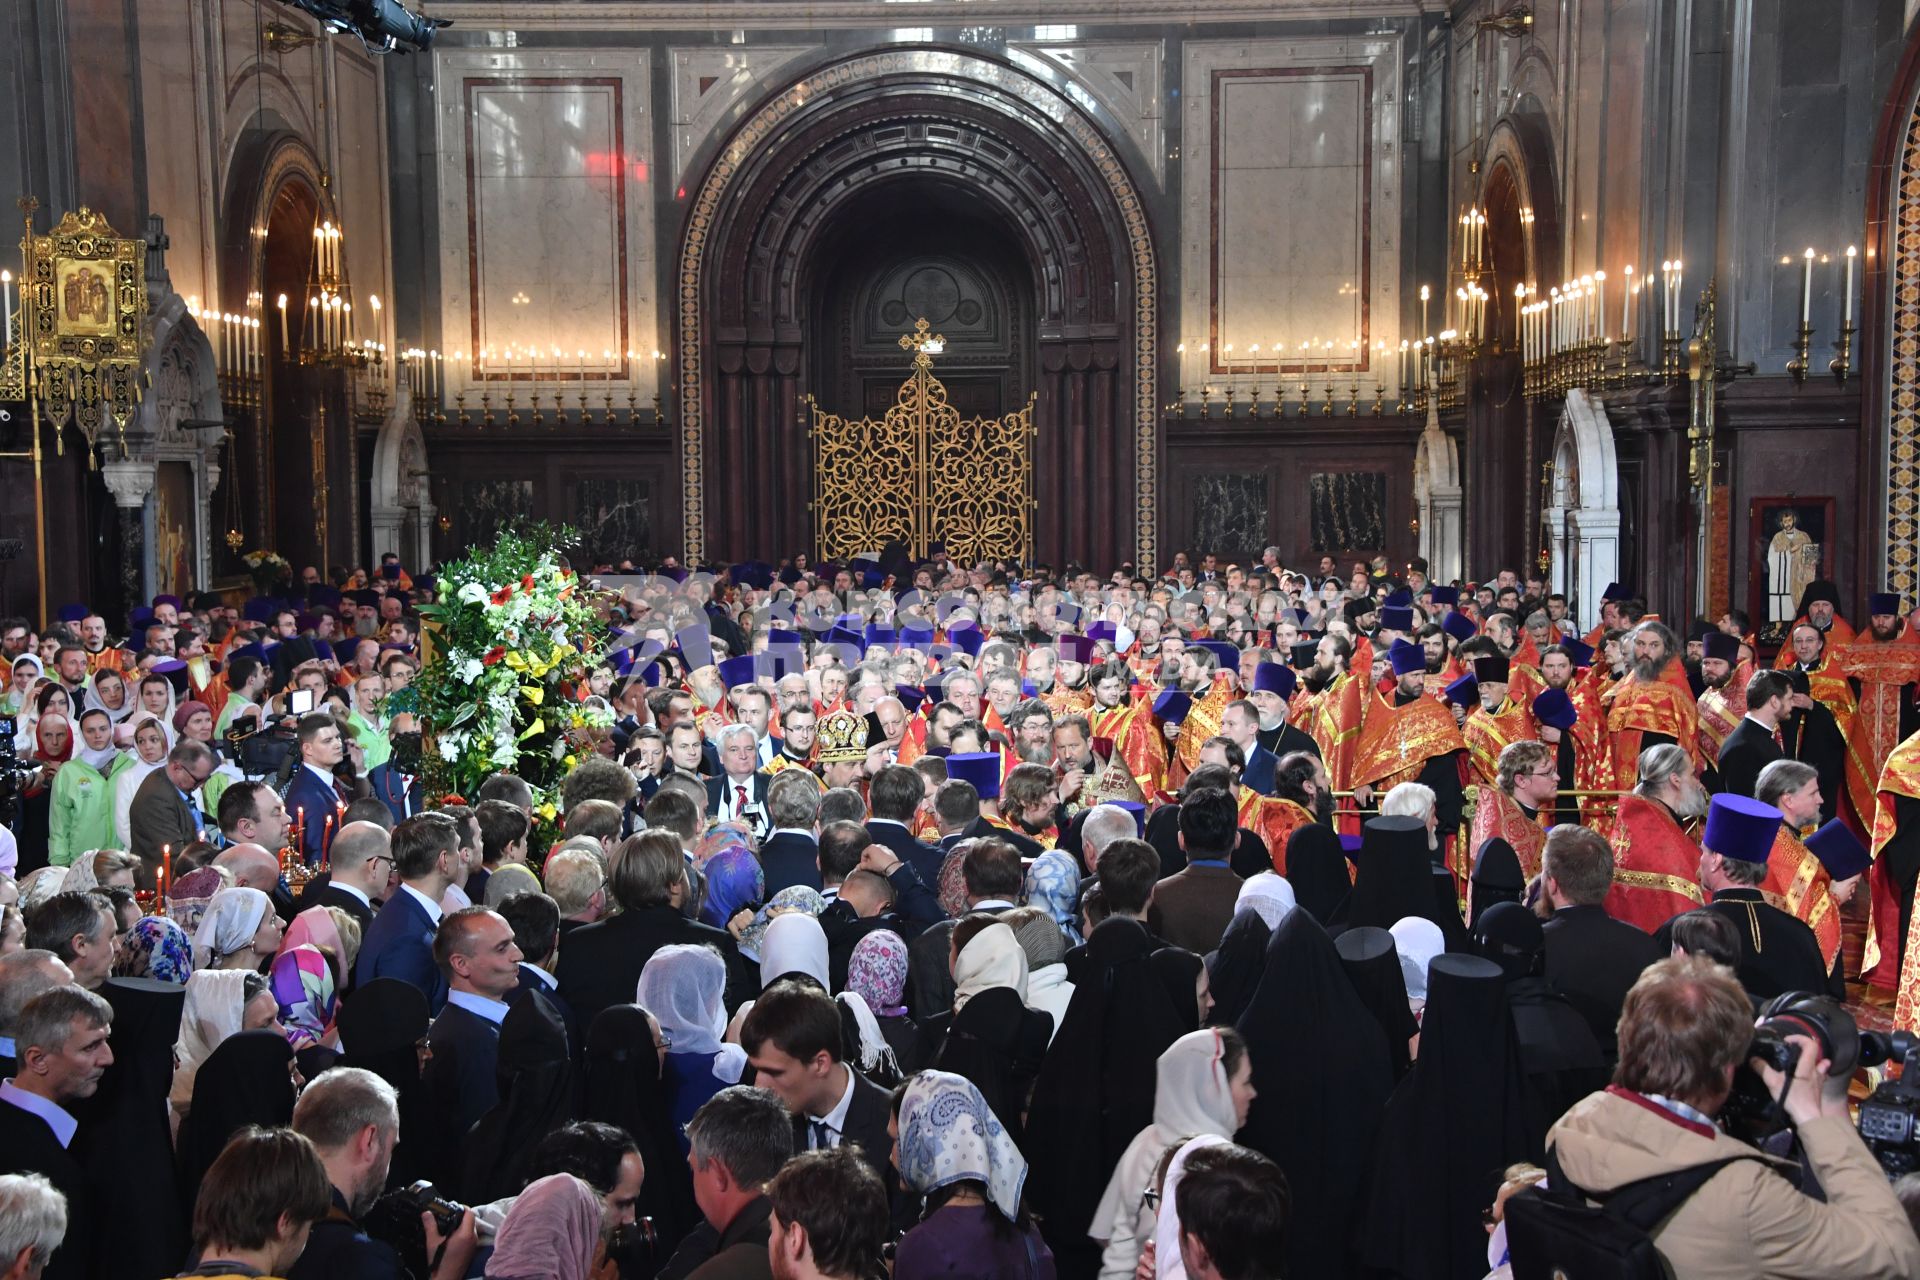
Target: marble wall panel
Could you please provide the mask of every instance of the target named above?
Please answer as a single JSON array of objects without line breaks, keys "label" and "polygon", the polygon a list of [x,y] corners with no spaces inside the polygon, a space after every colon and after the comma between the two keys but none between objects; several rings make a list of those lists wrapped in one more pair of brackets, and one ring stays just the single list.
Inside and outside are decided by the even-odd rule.
[{"label": "marble wall panel", "polygon": [[653,547],[653,515],[652,486],[647,480],[627,477],[581,477],[572,481],[573,523],[582,536],[580,559],[591,562],[602,561],[618,562],[622,558],[639,555]]},{"label": "marble wall panel", "polygon": [[[1380,367],[1373,346],[1399,342],[1401,165],[1400,161],[1401,71],[1396,42],[1386,38],[1313,37],[1229,42],[1192,39],[1184,45],[1183,286],[1178,341],[1186,346],[1180,384],[1193,389],[1228,372],[1227,346],[1233,346],[1232,369],[1244,376],[1256,367],[1249,348],[1259,344],[1258,368],[1272,373],[1277,344],[1286,370],[1358,367],[1368,378]],[[1391,380],[1396,362],[1387,360],[1383,372]]]},{"label": "marble wall panel", "polygon": [[1008,56],[1018,63],[1028,60],[1050,78],[1063,72],[1068,78],[1064,89],[1085,108],[1119,127],[1137,143],[1155,181],[1164,187],[1166,165],[1164,71],[1166,52],[1163,41],[1056,43],[1053,39],[1030,42],[1008,42]]},{"label": "marble wall panel", "polygon": [[1189,487],[1193,505],[1191,545],[1216,552],[1240,552],[1265,545],[1269,515],[1268,479],[1264,472],[1235,472],[1203,472],[1193,475]]},{"label": "marble wall panel", "polygon": [[1326,553],[1381,551],[1387,544],[1386,519],[1388,476],[1383,472],[1325,472],[1309,476],[1310,531],[1312,551]]},{"label": "marble wall panel", "polygon": [[678,182],[697,180],[686,168],[710,135],[727,127],[736,117],[736,108],[749,105],[781,85],[781,73],[815,45],[742,44],[722,47],[704,46],[669,49],[668,53],[673,175]]},{"label": "marble wall panel", "polygon": [[441,315],[437,347],[469,357],[449,369],[449,393],[478,382],[497,386],[507,379],[577,386],[584,374],[599,393],[651,395],[656,375],[651,353],[659,344],[655,311],[652,130],[649,120],[649,75],[645,52],[449,50],[436,55],[436,145],[440,195]]}]

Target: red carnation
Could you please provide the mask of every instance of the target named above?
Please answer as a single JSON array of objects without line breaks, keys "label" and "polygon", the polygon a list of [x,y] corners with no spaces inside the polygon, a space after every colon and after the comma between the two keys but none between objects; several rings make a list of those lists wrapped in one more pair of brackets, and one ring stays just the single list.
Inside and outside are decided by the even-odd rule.
[{"label": "red carnation", "polygon": [[503,659],[507,651],[505,647],[497,645],[488,651],[481,659],[483,665],[488,666],[494,665]]},{"label": "red carnation", "polygon": [[495,606],[505,605],[513,594],[511,586],[501,588],[492,594],[491,601]]},{"label": "red carnation", "polygon": [[526,594],[532,594],[535,589],[536,584],[534,578],[531,574],[523,575],[521,583],[523,589]]}]

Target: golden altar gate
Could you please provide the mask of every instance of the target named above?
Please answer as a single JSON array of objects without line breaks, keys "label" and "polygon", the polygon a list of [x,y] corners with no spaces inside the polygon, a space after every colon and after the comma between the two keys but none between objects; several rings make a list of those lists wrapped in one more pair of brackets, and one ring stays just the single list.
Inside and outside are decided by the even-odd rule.
[{"label": "golden altar gate", "polygon": [[941,542],[956,563],[1010,557],[1032,562],[1034,396],[1020,411],[997,418],[964,418],[949,404],[946,388],[932,373],[932,358],[945,348],[923,317],[899,342],[914,354],[912,371],[883,418],[851,420],[823,412],[809,395],[814,462],[814,516],[818,546],[824,559],[842,559],[899,541],[917,556],[925,556],[931,543]]}]

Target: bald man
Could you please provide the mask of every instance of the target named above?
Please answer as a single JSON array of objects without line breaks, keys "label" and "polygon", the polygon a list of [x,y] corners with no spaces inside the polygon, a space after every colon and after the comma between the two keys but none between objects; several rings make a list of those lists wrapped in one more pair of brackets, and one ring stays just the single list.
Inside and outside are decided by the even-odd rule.
[{"label": "bald man", "polygon": [[212,865],[227,869],[233,877],[236,886],[258,889],[269,896],[276,912],[284,921],[290,922],[298,910],[289,890],[282,885],[279,859],[265,847],[251,843],[239,843],[230,846],[217,855]]},{"label": "bald man", "polygon": [[22,1011],[30,1000],[48,990],[75,982],[73,972],[53,951],[42,949],[25,949],[0,957],[0,1078],[12,1078],[17,1070],[17,1055],[14,1037]]},{"label": "bald man", "polygon": [[330,873],[323,884],[317,879],[302,900],[302,909],[318,906],[339,907],[359,921],[363,930],[371,923],[376,906],[386,898],[393,866],[389,831],[374,822],[356,822],[348,824],[337,833],[330,848]]}]

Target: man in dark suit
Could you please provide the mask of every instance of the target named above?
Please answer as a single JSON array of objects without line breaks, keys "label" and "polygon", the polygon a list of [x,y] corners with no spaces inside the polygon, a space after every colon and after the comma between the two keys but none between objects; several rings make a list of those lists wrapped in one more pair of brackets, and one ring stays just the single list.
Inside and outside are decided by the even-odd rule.
[{"label": "man in dark suit", "polygon": [[629,838],[614,852],[609,879],[610,892],[623,909],[616,915],[572,931],[561,949],[556,973],[560,994],[572,1005],[581,1026],[590,1028],[595,1017],[607,1006],[632,1003],[641,969],[659,947],[679,943],[711,945],[728,963],[726,1006],[731,1011],[755,993],[758,973],[741,958],[732,934],[685,917],[679,909],[687,891],[686,862],[678,835],[652,829]]},{"label": "man in dark suit", "polygon": [[1544,977],[1583,1015],[1611,1062],[1616,1053],[1615,1028],[1628,991],[1646,967],[1666,955],[1641,929],[1606,914],[1603,904],[1613,882],[1614,858],[1607,840],[1592,830],[1567,825],[1556,827],[1548,836],[1543,855],[1543,890],[1555,913],[1545,924]]},{"label": "man in dark suit", "polygon": [[70,984],[47,990],[26,1004],[16,1031],[18,1063],[14,1076],[0,1084],[0,1174],[39,1173],[67,1198],[67,1234],[42,1274],[55,1280],[74,1280],[91,1275],[97,1196],[78,1159],[70,1151],[78,1124],[71,1110],[94,1094],[113,1056],[108,1044],[112,1010],[103,998]]},{"label": "man in dark suit", "polygon": [[199,811],[190,798],[217,769],[217,758],[205,744],[183,738],[170,752],[165,764],[148,775],[136,790],[129,811],[130,851],[142,860],[138,878],[141,888],[154,888],[165,848],[180,849],[198,839],[202,830],[212,827],[212,817]]},{"label": "man in dark suit", "polygon": [[[908,999],[915,1017],[923,1022],[951,1013],[956,988],[949,961],[955,920],[943,920],[925,930],[909,944]],[[1023,870],[1019,855],[1005,840],[980,840],[969,848],[962,864],[969,914],[980,912],[998,915],[1016,908],[1023,888]]]},{"label": "man in dark suit", "polygon": [[345,784],[332,773],[344,757],[345,745],[339,726],[328,713],[317,712],[300,719],[297,735],[299,761],[284,793],[284,805],[298,826],[302,856],[307,865],[320,863],[326,843],[339,825],[338,814],[353,799]]},{"label": "man in dark suit", "polygon": [[441,921],[441,900],[452,880],[459,853],[458,829],[452,819],[441,813],[420,814],[395,826],[389,847],[402,883],[367,929],[354,970],[355,986],[363,986],[379,977],[399,978],[423,991],[436,1012],[447,1002],[448,982],[434,956],[434,938]]},{"label": "man in dark suit", "polygon": [[1238,833],[1236,808],[1227,791],[1206,786],[1187,796],[1179,806],[1179,843],[1188,863],[1183,870],[1156,885],[1147,927],[1172,945],[1203,955],[1218,948],[1222,934],[1233,918],[1241,881],[1228,865]]},{"label": "man in dark suit", "polygon": [[1278,758],[1259,744],[1259,713],[1253,702],[1242,699],[1229,704],[1222,718],[1222,733],[1240,747],[1245,760],[1240,779],[1241,784],[1264,796],[1274,795],[1275,774]]},{"label": "man in dark suit", "polygon": [[544,996],[559,1015],[565,1027],[571,1051],[577,1059],[584,1053],[584,1028],[580,1027],[571,1006],[558,993],[558,986],[552,972],[557,961],[560,915],[557,903],[544,892],[515,893],[500,904],[498,911],[513,930],[515,944],[522,953],[517,984],[506,998],[510,1005],[520,991],[533,990]]},{"label": "man in dark suit", "polygon": [[1786,674],[1776,671],[1762,671],[1752,676],[1747,688],[1748,708],[1746,716],[1729,734],[1719,753],[1717,771],[1723,792],[1752,798],[1760,771],[1784,755],[1775,735],[1790,709],[1791,686]]},{"label": "man in dark suit", "polygon": [[708,818],[723,822],[734,821],[747,823],[758,836],[764,836],[771,830],[767,809],[767,795],[770,777],[758,770],[757,741],[750,726],[735,724],[726,727],[719,735],[720,774],[705,779]]},{"label": "man in dark suit", "polygon": [[520,982],[520,951],[514,943],[513,929],[501,915],[483,908],[468,908],[445,918],[436,934],[432,957],[449,975],[450,988],[446,1004],[429,1028],[430,1056],[423,1079],[431,1101],[439,1143],[437,1176],[455,1184],[463,1172],[465,1139],[474,1124],[499,1100],[496,1072],[500,1027],[509,1010],[507,998]]},{"label": "man in dark suit", "polygon": [[360,923],[363,939],[367,937],[375,915],[373,904],[375,899],[384,897],[394,862],[389,832],[373,822],[353,822],[337,831],[330,848],[330,877],[322,889],[303,898],[301,909],[317,905],[341,908]]},{"label": "man in dark suit", "polygon": [[919,773],[906,766],[888,765],[873,778],[869,796],[871,815],[866,825],[873,841],[886,847],[902,860],[912,866],[923,882],[929,885],[937,885],[944,856],[943,850],[918,840],[912,833],[912,826],[925,799],[925,781]]},{"label": "man in dark suit", "polygon": [[768,900],[781,890],[798,884],[818,890],[821,886],[817,824],[820,790],[810,776],[789,771],[775,777],[767,790],[767,807],[772,830],[759,849],[765,879],[764,894]]},{"label": "man in dark suit", "polygon": [[842,1060],[842,1037],[839,1007],[829,995],[796,983],[777,983],[758,998],[742,1025],[740,1037],[759,1086],[773,1090],[792,1114],[796,1152],[853,1145],[884,1185],[893,1186],[888,1129],[891,1107],[889,1093],[870,1082]]}]

